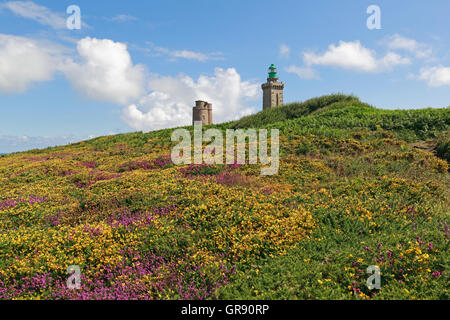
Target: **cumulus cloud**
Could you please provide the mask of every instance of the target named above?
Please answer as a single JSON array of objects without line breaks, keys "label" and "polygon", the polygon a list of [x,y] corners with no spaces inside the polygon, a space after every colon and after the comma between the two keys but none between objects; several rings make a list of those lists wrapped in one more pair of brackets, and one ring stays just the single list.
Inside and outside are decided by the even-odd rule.
[{"label": "cumulus cloud", "polygon": [[12,35],[0,34],[0,92],[7,93],[17,93],[24,92],[34,82],[39,82],[51,80],[54,73],[57,69],[62,56],[62,48],[50,43]]},{"label": "cumulus cloud", "polygon": [[292,73],[296,74],[300,79],[310,80],[308,79],[320,79],[320,77],[317,72],[313,69],[309,67],[300,67],[293,65],[292,65],[285,68],[285,72]]},{"label": "cumulus cloud", "polygon": [[52,11],[46,7],[38,5],[31,1],[9,1],[2,4],[1,7],[6,8],[10,10],[17,15],[26,18],[31,19],[43,25],[49,26],[55,29],[62,29],[66,28],[66,20],[63,13],[56,13]]},{"label": "cumulus cloud", "polygon": [[438,66],[434,66],[436,67],[423,68],[420,73],[418,77],[419,80],[423,80],[427,82],[430,87],[436,87],[450,85],[450,67]]},{"label": "cumulus cloud", "polygon": [[127,48],[126,44],[106,39],[99,39],[87,37],[78,42],[77,49],[79,56],[79,61],[67,60],[64,66],[63,70],[71,84],[82,94],[94,100],[109,102],[121,105],[127,105],[142,96],[145,91],[145,67],[141,65],[134,65]]},{"label": "cumulus cloud", "polygon": [[83,95],[94,100],[103,101],[125,106],[141,97],[145,92],[146,73],[144,65],[134,65],[125,44],[106,39],[101,40],[87,37],[77,42],[77,55],[68,58],[69,49],[57,45],[51,42],[10,35],[0,34],[0,92],[7,93],[21,93],[28,89],[33,83],[51,80],[55,72],[60,71],[64,73],[72,85]]},{"label": "cumulus cloud", "polygon": [[[134,64],[125,44],[107,39],[99,39],[87,37],[78,41],[76,52],[49,42],[45,42],[22,37],[0,34],[0,92],[23,92],[34,82],[50,80],[56,71],[64,74],[73,87],[83,95],[91,99],[127,106],[122,113],[123,120],[133,128],[143,131],[190,124],[194,102],[198,100],[205,100],[214,104],[214,121],[219,122],[231,120],[250,113],[256,109],[247,107],[246,100],[251,100],[260,96],[259,84],[242,80],[238,72],[233,68],[226,69],[216,68],[212,76],[201,75],[197,80],[182,74],[175,77],[155,75],[149,80],[145,66]],[[20,141],[16,139],[7,138],[11,141]],[[186,54],[181,51],[180,56]]]},{"label": "cumulus cloud", "polygon": [[303,53],[303,59],[307,66],[318,65],[322,65],[338,67],[349,70],[364,72],[380,72],[389,70],[396,66],[410,64],[411,62],[410,58],[403,57],[395,53],[390,52],[380,59],[377,59],[374,51],[362,46],[359,41],[348,42],[340,41],[338,46],[331,44],[326,52],[322,54],[317,54],[310,52]]},{"label": "cumulus cloud", "polygon": [[214,123],[231,120],[250,113],[255,109],[247,107],[244,101],[259,98],[259,85],[248,81],[242,81],[238,72],[233,68],[226,69],[216,68],[213,76],[200,76],[197,81],[186,75],[181,74],[176,77],[157,77],[151,80],[149,85],[152,92],[141,99],[139,103],[128,106],[124,111],[122,115],[123,120],[134,129],[146,131],[191,124],[192,108],[196,100],[205,100],[213,104],[213,113]]},{"label": "cumulus cloud", "polygon": [[417,58],[421,59],[428,58],[432,55],[432,51],[431,47],[425,44],[419,42],[413,39],[404,37],[398,34],[395,34],[382,41],[389,49],[394,50],[403,50],[412,53]]},{"label": "cumulus cloud", "polygon": [[281,57],[289,57],[290,53],[290,47],[284,44],[283,43],[280,47],[279,53]]}]

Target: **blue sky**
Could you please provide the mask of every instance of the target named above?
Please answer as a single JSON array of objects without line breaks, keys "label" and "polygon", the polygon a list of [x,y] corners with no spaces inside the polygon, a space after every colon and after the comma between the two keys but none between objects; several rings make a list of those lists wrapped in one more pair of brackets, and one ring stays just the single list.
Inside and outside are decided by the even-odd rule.
[{"label": "blue sky", "polygon": [[[2,1],[0,7],[0,152],[11,152],[66,143],[95,136],[140,130],[145,131],[191,123],[191,108],[197,98],[213,102],[215,122],[221,122],[259,111],[262,105],[260,84],[266,80],[268,65],[277,64],[280,80],[285,82],[285,102],[301,101],[315,96],[336,92],[353,93],[372,105],[383,108],[445,107],[450,105],[450,2],[445,0],[423,1],[349,1],[268,1],[262,0],[192,1],[57,1]],[[66,8],[76,4],[81,10],[81,30],[69,30],[66,26]],[[369,29],[366,22],[371,15],[366,12],[370,4],[380,7],[381,29]]]}]

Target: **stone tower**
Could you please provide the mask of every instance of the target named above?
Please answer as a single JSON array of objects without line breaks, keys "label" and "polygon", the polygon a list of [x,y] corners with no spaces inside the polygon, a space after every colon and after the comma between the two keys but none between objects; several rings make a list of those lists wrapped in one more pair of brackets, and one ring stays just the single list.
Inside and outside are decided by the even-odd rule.
[{"label": "stone tower", "polygon": [[269,76],[266,83],[262,84],[263,94],[263,110],[283,105],[283,96],[284,82],[278,82],[278,77],[276,68],[273,63],[269,68]]},{"label": "stone tower", "polygon": [[212,116],[212,104],[204,101],[195,101],[196,105],[193,109],[193,124],[197,121],[201,121],[203,125],[210,125],[213,123]]}]

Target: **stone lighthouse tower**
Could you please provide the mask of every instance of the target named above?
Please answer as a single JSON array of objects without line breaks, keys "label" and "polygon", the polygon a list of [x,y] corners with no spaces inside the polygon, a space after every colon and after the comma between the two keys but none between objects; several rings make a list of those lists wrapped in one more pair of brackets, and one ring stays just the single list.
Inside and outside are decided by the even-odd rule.
[{"label": "stone lighthouse tower", "polygon": [[213,123],[212,116],[212,104],[204,101],[195,101],[196,105],[193,109],[193,124],[197,121],[201,121],[203,125],[210,125]]},{"label": "stone lighthouse tower", "polygon": [[283,105],[283,96],[284,82],[278,82],[278,77],[276,68],[273,63],[269,68],[269,75],[266,83],[262,84],[263,94],[263,110]]}]

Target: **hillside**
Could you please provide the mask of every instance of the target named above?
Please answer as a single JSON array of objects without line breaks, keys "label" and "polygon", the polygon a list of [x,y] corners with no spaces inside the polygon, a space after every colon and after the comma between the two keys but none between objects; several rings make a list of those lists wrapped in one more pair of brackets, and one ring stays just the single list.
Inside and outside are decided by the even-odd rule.
[{"label": "hillside", "polygon": [[[363,103],[357,97],[335,94],[272,109],[232,122],[211,126],[223,130],[230,128],[280,128],[280,171],[276,176],[260,176],[260,165],[228,165],[174,166],[170,158],[172,129],[103,137],[66,146],[0,156],[0,299],[369,299],[449,299],[448,288],[450,181],[448,176],[450,108],[411,110],[382,110]],[[382,273],[381,290],[369,291],[365,284],[368,277],[366,270],[369,265],[378,265]],[[81,290],[71,290],[66,287],[67,269],[71,265],[80,265],[82,273]]]}]

